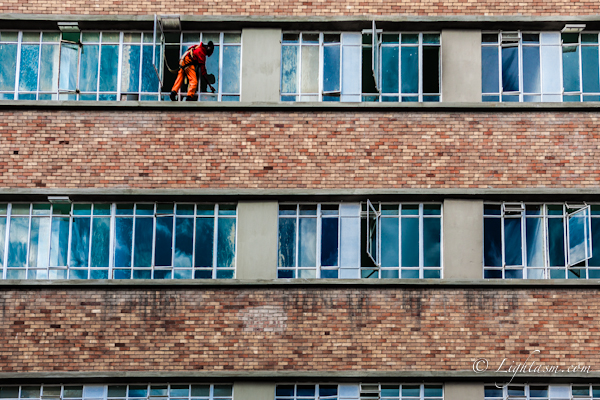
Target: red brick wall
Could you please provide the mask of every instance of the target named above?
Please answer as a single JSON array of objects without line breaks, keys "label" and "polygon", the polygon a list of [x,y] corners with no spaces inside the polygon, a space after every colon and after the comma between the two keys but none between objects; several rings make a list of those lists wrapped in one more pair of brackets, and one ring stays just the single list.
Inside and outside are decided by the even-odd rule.
[{"label": "red brick wall", "polygon": [[0,368],[1,372],[50,371],[192,371],[247,370],[262,371],[283,370],[306,371],[312,370],[449,371],[471,371],[475,358],[488,357],[491,367],[500,365],[501,358],[522,362],[530,351],[541,350],[536,360],[545,364],[566,366],[581,363],[596,371],[600,368],[600,321],[597,316],[600,303],[596,289],[414,288],[283,288],[265,289],[244,287],[216,289],[199,288],[157,289],[93,288],[1,290],[0,295]]},{"label": "red brick wall", "polygon": [[291,112],[197,111],[189,112],[157,111],[7,110],[0,113],[0,188],[261,188],[317,188],[598,188],[600,181],[600,112],[375,112]]},{"label": "red brick wall", "polygon": [[355,16],[363,17],[397,15],[422,16],[455,15],[476,15],[499,16],[511,15],[526,16],[547,16],[592,15],[600,13],[600,4],[594,0],[554,0],[550,1],[530,0],[442,0],[430,0],[408,1],[384,0],[373,2],[354,0],[343,1],[311,0],[279,0],[274,2],[262,0],[228,0],[193,2],[181,0],[128,1],[112,0],[104,0],[95,2],[76,0],[4,0],[0,12],[11,13],[54,14],[126,14],[133,15],[168,14],[226,16],[252,15],[257,16]]}]

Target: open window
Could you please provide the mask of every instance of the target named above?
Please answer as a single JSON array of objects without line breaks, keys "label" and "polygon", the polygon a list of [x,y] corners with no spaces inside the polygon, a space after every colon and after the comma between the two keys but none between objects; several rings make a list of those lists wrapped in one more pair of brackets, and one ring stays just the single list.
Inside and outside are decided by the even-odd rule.
[{"label": "open window", "polygon": [[78,80],[82,45],[80,38],[80,32],[77,23],[58,23],[61,33],[60,46],[59,83],[59,95],[63,94],[67,96],[62,98],[70,100],[76,100],[76,94],[79,93]]},{"label": "open window", "polygon": [[380,389],[379,384],[360,384],[360,400],[379,400],[380,398]]},{"label": "open window", "polygon": [[380,243],[380,234],[379,225],[381,216],[380,212],[376,210],[372,203],[367,199],[367,229],[366,236],[367,244],[366,242],[367,253],[377,268],[381,266],[379,253]]},{"label": "open window", "polygon": [[577,205],[579,206],[568,205],[567,208],[572,209],[576,208],[577,210],[567,215],[567,242],[568,250],[567,255],[569,268],[592,257],[591,213],[590,205]]},{"label": "open window", "polygon": [[[161,91],[164,91],[163,87],[169,88],[174,84],[178,67],[180,47],[181,25],[179,16],[173,15],[155,16],[154,29],[154,43],[158,43],[159,47],[154,49],[154,53],[158,51],[162,56],[162,60],[160,57],[153,57],[154,63],[154,68],[160,83]],[[165,71],[172,72],[166,75]],[[161,61],[157,63],[157,59]]]}]

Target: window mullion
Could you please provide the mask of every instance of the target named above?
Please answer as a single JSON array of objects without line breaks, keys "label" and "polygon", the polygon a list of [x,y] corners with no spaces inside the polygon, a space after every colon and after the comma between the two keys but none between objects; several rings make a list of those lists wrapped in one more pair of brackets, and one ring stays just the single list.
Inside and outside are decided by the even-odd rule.
[{"label": "window mullion", "polygon": [[403,221],[402,214],[402,204],[399,205],[398,214],[398,253],[399,257],[398,262],[398,266],[399,278],[401,278],[402,266],[403,253],[402,250],[402,225]]},{"label": "window mullion", "polygon": [[319,278],[321,277],[321,247],[322,231],[321,233],[322,227],[322,213],[321,204],[318,204],[317,207],[316,219],[317,217],[316,226],[316,255],[315,259],[316,273],[316,277]]},{"label": "window mullion", "polygon": [[[96,86],[96,100],[99,100],[99,95],[100,91],[99,88],[101,77],[102,52],[103,31],[99,33],[98,54],[97,79]],[[135,214],[135,209],[134,211],[134,216]],[[134,218],[134,223],[135,221],[135,216]],[[78,83],[78,87],[79,89],[79,85]],[[133,252],[132,250],[132,254],[133,256]],[[132,266],[133,268],[133,263]]]},{"label": "window mullion", "polygon": [[[418,43],[418,101],[421,102],[423,101],[423,44],[423,33],[419,33],[418,38],[419,36]],[[421,204],[419,207],[420,211],[423,208]]]},{"label": "window mullion", "polygon": [[197,211],[197,204],[194,204],[193,210],[194,208],[194,210],[192,218],[193,220],[192,225],[193,229],[192,236],[192,262],[191,266],[192,270],[192,279],[195,278],[195,270],[196,264],[195,266],[196,244],[197,240],[196,233]]},{"label": "window mullion", "polygon": [[220,42],[219,47],[219,64],[218,71],[217,75],[219,79],[218,83],[217,92],[217,101],[221,101],[222,99],[222,85],[223,81],[222,77],[223,69],[224,45],[224,33],[220,31],[219,38]]},{"label": "window mullion", "polygon": [[419,239],[418,243],[419,249],[418,247],[419,255],[419,278],[422,279],[424,278],[424,241],[423,243],[424,237],[424,220],[423,203],[419,203]]},{"label": "window mullion", "polygon": [[89,242],[88,255],[88,263],[87,267],[88,273],[88,279],[91,279],[91,270],[92,258],[93,236],[94,230],[93,232],[94,226],[94,204],[92,203],[91,205],[90,224]]},{"label": "window mullion", "polygon": [[7,263],[8,259],[9,239],[9,234],[11,222],[12,207],[12,203],[7,203],[7,209],[5,235],[4,249],[3,264],[3,272],[2,270],[3,279],[7,279],[7,267],[8,269]]},{"label": "window mullion", "polygon": [[42,37],[43,33],[41,31],[38,43],[38,57],[37,76],[36,91],[36,95],[35,100],[39,100],[40,83],[41,75],[42,50]]},{"label": "window mullion", "polygon": [[319,60],[318,83],[318,101],[322,101],[323,86],[324,72],[323,70],[324,66],[324,33],[320,31],[319,36]]},{"label": "window mullion", "polygon": [[158,223],[157,210],[157,203],[154,203],[153,215],[152,220],[153,221],[152,228],[152,233],[151,254],[150,259],[151,277],[153,278],[156,264],[155,259],[156,236],[157,227]]},{"label": "window mullion", "polygon": [[505,279],[506,266],[505,247],[504,227],[505,223],[505,216],[501,214],[501,237],[502,257],[502,278]]},{"label": "window mullion", "polygon": [[[123,41],[124,33],[120,31],[119,36],[119,43],[118,48],[119,48],[117,60],[117,91],[116,100],[119,101],[121,100],[121,93],[122,87],[121,83],[122,79],[121,73],[122,75],[122,64],[121,59],[122,61],[123,45]],[[140,59],[141,61],[141,56]]]},{"label": "window mullion", "polygon": [[174,279],[175,272],[174,267],[174,254],[176,250],[175,248],[176,238],[176,218],[177,204],[173,205],[172,227],[172,233],[171,254],[171,259],[170,263],[171,271],[171,279]]},{"label": "window mullion", "polygon": [[131,268],[130,275],[132,279],[133,277],[133,272],[135,267],[134,264],[135,247],[136,243],[136,228],[137,218],[136,212],[137,208],[137,204],[134,204],[134,207],[132,219],[132,234],[130,264]]}]

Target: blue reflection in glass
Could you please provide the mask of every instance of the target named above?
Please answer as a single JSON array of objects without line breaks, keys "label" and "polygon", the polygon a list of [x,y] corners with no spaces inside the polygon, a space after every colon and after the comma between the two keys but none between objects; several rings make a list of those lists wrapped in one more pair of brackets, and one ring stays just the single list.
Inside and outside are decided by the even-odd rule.
[{"label": "blue reflection in glass", "polygon": [[[483,93],[499,93],[499,72],[498,49],[495,47],[482,47],[482,89]],[[497,101],[496,99],[491,101]]]},{"label": "blue reflection in glass", "polygon": [[172,258],[173,228],[173,219],[172,215],[167,217],[156,217],[156,232],[155,255],[155,266],[171,266]]},{"label": "blue reflection in glass", "polygon": [[19,78],[19,91],[36,91],[37,89],[38,74],[39,54],[39,45],[22,44],[21,49],[20,71]]},{"label": "blue reflection in glass", "polygon": [[175,227],[176,231],[175,240],[175,256],[173,264],[176,267],[192,267],[193,239],[194,228],[193,224],[194,220],[193,218],[176,218]]},{"label": "blue reflection in glass", "polygon": [[29,217],[13,217],[10,222],[9,239],[8,256],[7,267],[25,267],[27,258],[27,244],[29,224]]},{"label": "blue reflection in glass", "polygon": [[321,266],[338,266],[338,218],[322,218],[322,225],[321,248]]},{"label": "blue reflection in glass", "polygon": [[80,81],[79,86],[81,91],[86,92],[97,92],[98,76],[98,69],[99,45],[85,45],[82,47],[80,67]]},{"label": "blue reflection in glass", "polygon": [[299,267],[316,267],[316,218],[301,218],[299,221],[299,231],[300,235],[299,240]]},{"label": "blue reflection in glass", "polygon": [[536,46],[523,46],[523,82],[524,92],[529,93],[540,93],[541,91],[540,57],[540,49]]},{"label": "blue reflection in glass", "polygon": [[131,264],[133,232],[133,218],[116,218],[115,253],[115,268],[130,268]]},{"label": "blue reflection in glass", "polygon": [[281,93],[298,93],[297,84],[297,60],[298,46],[282,46],[282,70]]},{"label": "blue reflection in glass", "polygon": [[90,230],[90,226],[91,218],[87,217],[82,218],[73,218],[71,238],[70,263],[70,267],[88,267],[89,246]]},{"label": "blue reflection in glass", "polygon": [[93,268],[107,268],[109,265],[110,241],[110,218],[94,218],[92,224],[92,233],[91,266]]},{"label": "blue reflection in glass", "polygon": [[548,234],[550,266],[565,266],[566,264],[564,248],[564,224],[562,218],[548,218]]},{"label": "blue reflection in glass", "polygon": [[506,218],[504,221],[505,261],[506,265],[510,265],[514,266],[518,265],[522,265],[522,243],[521,218]]},{"label": "blue reflection in glass", "polygon": [[527,265],[533,267],[544,267],[544,253],[543,230],[543,220],[540,218],[526,218],[526,231],[527,253]]},{"label": "blue reflection in glass", "polygon": [[441,220],[437,218],[423,218],[423,241],[424,263],[424,267],[434,267],[441,266]]},{"label": "blue reflection in glass", "polygon": [[484,265],[489,266],[502,267],[502,250],[501,227],[501,219],[497,218],[484,218]]},{"label": "blue reflection in glass", "polygon": [[240,46],[225,46],[223,50],[223,78],[222,89],[223,93],[240,93]]},{"label": "blue reflection in glass", "polygon": [[67,257],[69,233],[69,218],[52,217],[51,233],[50,256],[50,267],[63,266],[67,266]]},{"label": "blue reflection in glass", "polygon": [[518,47],[502,47],[502,80],[503,92],[514,92],[519,91],[519,70]]},{"label": "blue reflection in glass", "polygon": [[399,267],[399,218],[381,218],[380,222],[381,224],[381,263],[383,267]]},{"label": "blue reflection in glass", "polygon": [[279,218],[279,231],[278,266],[281,267],[295,267],[296,240],[296,218]]},{"label": "blue reflection in glass", "polygon": [[381,85],[383,93],[398,93],[399,89],[399,47],[382,47],[382,58],[381,60],[382,64],[381,68],[382,70]]},{"label": "blue reflection in glass", "polygon": [[234,268],[235,246],[236,220],[232,218],[218,218],[218,231],[217,254],[217,268]]},{"label": "blue reflection in glass", "polygon": [[401,85],[402,93],[418,93],[419,80],[418,79],[419,75],[418,64],[418,47],[402,47],[401,52]]},{"label": "blue reflection in glass", "polygon": [[213,267],[213,262],[214,226],[214,218],[196,218],[196,237],[195,262],[194,266],[199,267]]},{"label": "blue reflection in glass", "polygon": [[17,44],[0,44],[0,60],[2,60],[2,68],[0,68],[0,91],[14,91],[15,87],[16,70],[17,50]]},{"label": "blue reflection in glass", "polygon": [[402,261],[401,266],[406,267],[419,267],[419,218],[402,218],[401,225],[402,231],[401,233],[402,237],[402,252],[401,257]]},{"label": "blue reflection in glass", "polygon": [[121,92],[139,92],[140,61],[141,51],[140,46],[134,45],[124,45],[122,53],[122,63],[121,74],[122,78],[121,83]]},{"label": "blue reflection in glass", "polygon": [[567,92],[575,91],[576,92],[580,90],[579,71],[579,46],[563,46],[563,82],[564,90]]},{"label": "blue reflection in glass", "polygon": [[598,46],[582,46],[582,74],[583,92],[589,93],[590,92],[600,92],[600,82],[599,59]]},{"label": "blue reflection in glass", "polygon": [[150,267],[152,262],[152,243],[154,227],[153,226],[153,218],[136,218],[135,223],[134,261],[134,268],[141,267]]},{"label": "blue reflection in glass", "polygon": [[[152,58],[153,49],[152,46],[143,46],[142,71],[142,83],[141,92],[158,92],[158,78],[154,69]],[[157,53],[161,51],[157,47]]]},{"label": "blue reflection in glass", "polygon": [[117,90],[118,66],[118,53],[119,45],[103,45],[101,48],[100,77],[100,92],[113,92]]},{"label": "blue reflection in glass", "polygon": [[340,84],[340,45],[329,45],[323,47],[323,91],[341,91]]}]

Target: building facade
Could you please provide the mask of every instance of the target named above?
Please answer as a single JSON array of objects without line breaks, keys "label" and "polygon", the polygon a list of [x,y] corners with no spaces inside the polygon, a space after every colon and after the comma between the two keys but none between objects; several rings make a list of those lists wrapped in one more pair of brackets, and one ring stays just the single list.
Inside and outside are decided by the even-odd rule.
[{"label": "building facade", "polygon": [[[221,1],[203,5],[183,2],[5,1],[0,9],[0,131],[3,155],[0,159],[0,399],[113,400],[508,400],[600,399],[600,339],[598,287],[600,276],[600,112],[600,4],[582,1],[525,1],[307,2]],[[201,82],[198,102],[185,101],[185,86],[174,103],[168,99],[179,55],[198,42],[214,42],[215,51],[205,65],[215,80],[215,94]]]}]

